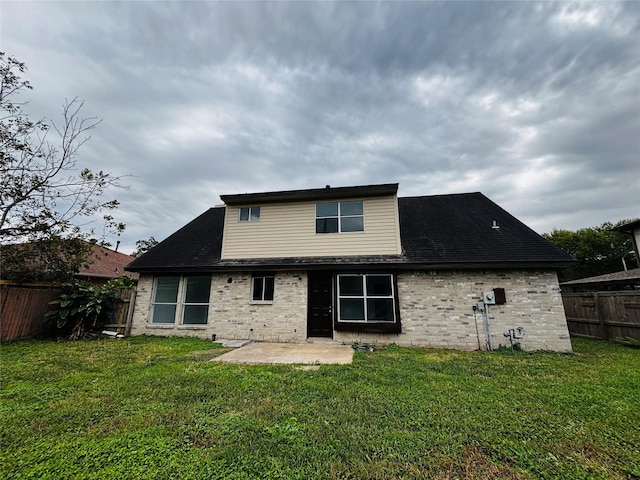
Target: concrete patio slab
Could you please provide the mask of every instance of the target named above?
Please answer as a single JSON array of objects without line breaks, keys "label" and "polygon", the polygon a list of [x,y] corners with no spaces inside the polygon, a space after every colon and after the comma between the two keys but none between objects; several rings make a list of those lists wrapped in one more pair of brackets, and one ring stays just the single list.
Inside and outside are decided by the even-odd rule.
[{"label": "concrete patio slab", "polygon": [[293,344],[256,342],[244,346],[215,358],[211,360],[229,363],[258,364],[346,364],[352,363],[353,355],[353,350],[350,346],[333,344]]},{"label": "concrete patio slab", "polygon": [[213,343],[218,343],[222,345],[223,347],[228,348],[239,348],[251,343],[251,340],[234,340],[222,339],[218,339]]}]

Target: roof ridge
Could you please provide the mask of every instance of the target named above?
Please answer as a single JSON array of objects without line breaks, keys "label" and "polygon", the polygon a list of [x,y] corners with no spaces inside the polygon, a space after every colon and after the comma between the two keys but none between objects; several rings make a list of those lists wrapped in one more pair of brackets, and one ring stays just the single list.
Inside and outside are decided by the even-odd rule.
[{"label": "roof ridge", "polygon": [[463,196],[480,195],[486,198],[489,198],[480,191],[473,192],[452,193],[444,194],[422,195],[406,196],[398,197],[398,199],[414,199],[425,198],[444,197]]}]

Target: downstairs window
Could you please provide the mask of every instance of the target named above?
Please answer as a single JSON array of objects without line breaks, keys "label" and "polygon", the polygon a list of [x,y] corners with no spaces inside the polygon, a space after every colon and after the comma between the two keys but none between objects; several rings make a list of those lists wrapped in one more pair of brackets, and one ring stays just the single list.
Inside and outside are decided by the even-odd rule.
[{"label": "downstairs window", "polygon": [[166,277],[156,277],[154,283],[154,290],[152,306],[152,323],[167,324],[175,323],[175,319],[177,306],[178,293],[180,278],[179,276],[168,276]]},{"label": "downstairs window", "polygon": [[[211,275],[197,275],[195,276],[164,276],[155,278],[152,300],[152,306],[151,323],[158,324],[175,324],[178,311],[181,324],[190,325],[198,325],[207,324],[211,281]],[[182,288],[181,301],[178,300],[181,284]]]},{"label": "downstairs window", "polygon": [[274,275],[253,275],[252,278],[251,299],[253,303],[272,303],[274,298]]},{"label": "downstairs window", "polygon": [[208,318],[209,298],[211,286],[211,276],[189,276],[184,278],[184,294],[182,324],[207,324]]},{"label": "downstairs window", "polygon": [[395,284],[393,275],[389,274],[338,274],[337,289],[338,311],[336,325],[336,329],[343,330],[353,330],[377,332],[399,332],[400,327],[397,310],[397,300],[395,292]]}]

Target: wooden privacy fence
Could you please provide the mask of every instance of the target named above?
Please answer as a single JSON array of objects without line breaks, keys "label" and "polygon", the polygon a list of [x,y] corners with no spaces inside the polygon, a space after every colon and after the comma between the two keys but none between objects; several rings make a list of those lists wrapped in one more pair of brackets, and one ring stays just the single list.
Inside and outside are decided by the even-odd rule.
[{"label": "wooden privacy fence", "polygon": [[640,341],[640,291],[603,291],[601,292],[588,292],[562,293],[562,297],[570,335],[576,336],[614,340],[630,337]]},{"label": "wooden privacy fence", "polygon": [[118,292],[118,300],[117,300],[107,324],[103,325],[103,329],[117,332],[126,335],[130,334],[133,311],[135,306],[136,290],[134,289],[123,289]]},{"label": "wooden privacy fence", "polygon": [[[42,333],[42,321],[45,314],[50,308],[49,302],[58,299],[63,289],[57,286],[37,285],[20,285],[3,282],[0,285],[0,341],[14,340],[24,338],[36,337]],[[118,294],[118,299],[115,304],[107,324],[102,326],[100,330],[109,330],[128,335],[130,331],[136,293],[136,289],[123,289]]]},{"label": "wooden privacy fence", "polygon": [[62,291],[61,287],[32,285],[15,285],[3,283],[0,287],[0,340],[5,341],[38,336],[42,330],[42,321],[44,314],[50,309],[49,302],[59,298]]}]

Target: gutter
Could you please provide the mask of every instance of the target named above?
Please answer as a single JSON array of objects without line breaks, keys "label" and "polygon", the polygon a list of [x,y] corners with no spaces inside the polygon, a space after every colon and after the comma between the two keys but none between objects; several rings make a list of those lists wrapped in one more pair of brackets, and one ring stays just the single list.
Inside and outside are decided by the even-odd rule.
[{"label": "gutter", "polygon": [[130,269],[126,267],[126,271],[142,273],[195,273],[233,271],[258,271],[291,270],[337,271],[354,270],[467,270],[490,269],[515,269],[519,268],[530,269],[560,269],[575,264],[572,262],[561,261],[563,262],[513,262],[491,263],[445,263],[441,264],[409,262],[405,263],[386,263],[382,262],[370,263],[296,263],[289,262],[283,263],[226,264],[222,263],[212,265],[190,266],[162,266]]}]

